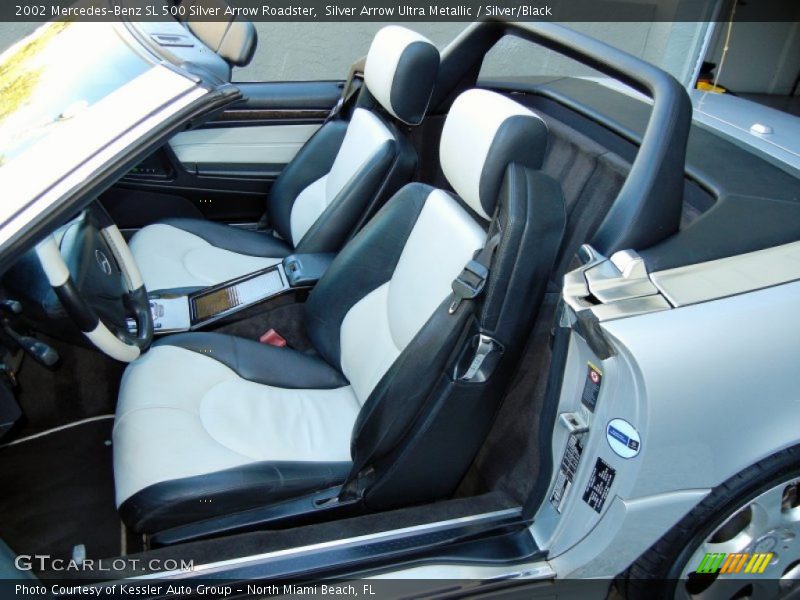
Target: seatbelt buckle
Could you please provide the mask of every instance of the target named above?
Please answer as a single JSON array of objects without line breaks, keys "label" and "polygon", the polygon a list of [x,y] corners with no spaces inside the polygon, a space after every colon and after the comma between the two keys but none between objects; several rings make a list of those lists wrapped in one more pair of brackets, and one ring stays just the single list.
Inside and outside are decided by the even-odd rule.
[{"label": "seatbelt buckle", "polygon": [[449,314],[454,314],[458,309],[463,300],[473,299],[481,294],[484,288],[489,275],[489,269],[479,262],[473,259],[468,262],[462,271],[452,283],[452,289],[455,297],[449,308]]},{"label": "seatbelt buckle", "polygon": [[281,336],[275,329],[270,329],[262,335],[259,339],[260,343],[282,348],[288,346],[286,339]]},{"label": "seatbelt buckle", "polygon": [[481,383],[487,381],[492,375],[504,352],[504,347],[493,338],[483,333],[479,333],[473,337],[471,341],[465,348],[457,362],[454,378],[459,381],[474,383]]}]

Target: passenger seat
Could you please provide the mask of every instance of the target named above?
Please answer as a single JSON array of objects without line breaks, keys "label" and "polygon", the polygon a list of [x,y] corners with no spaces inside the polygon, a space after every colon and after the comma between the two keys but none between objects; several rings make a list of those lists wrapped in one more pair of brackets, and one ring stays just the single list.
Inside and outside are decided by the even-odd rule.
[{"label": "passenger seat", "polygon": [[365,87],[373,102],[359,102],[349,121],[330,120],[312,137],[283,171],[271,189],[267,204],[267,216],[275,234],[243,229],[201,219],[170,219],[145,227],[134,235],[130,247],[149,291],[201,289],[275,265],[291,253],[322,253],[339,251],[365,213],[372,213],[395,192],[413,178],[418,158],[405,132],[406,126],[420,124],[425,116],[438,73],[440,55],[435,46],[423,36],[400,26],[388,26],[379,31],[371,44],[364,70]]}]

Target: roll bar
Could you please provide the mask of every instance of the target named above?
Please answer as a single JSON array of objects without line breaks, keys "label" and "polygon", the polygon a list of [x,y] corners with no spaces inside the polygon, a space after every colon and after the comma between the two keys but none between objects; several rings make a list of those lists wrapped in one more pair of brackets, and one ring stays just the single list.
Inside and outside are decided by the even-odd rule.
[{"label": "roll bar", "polygon": [[630,54],[566,27],[554,23],[536,22],[514,22],[492,19],[473,24],[443,50],[439,79],[431,106],[445,113],[456,95],[475,84],[484,56],[503,36],[512,35],[540,45],[577,61],[630,86],[653,100],[652,111],[637,154],[628,176],[610,209],[591,241],[596,250],[607,256],[621,249],[641,250],[660,242],[678,231],[682,209],[686,148],[692,113],[691,103],[683,86],[668,73]]}]

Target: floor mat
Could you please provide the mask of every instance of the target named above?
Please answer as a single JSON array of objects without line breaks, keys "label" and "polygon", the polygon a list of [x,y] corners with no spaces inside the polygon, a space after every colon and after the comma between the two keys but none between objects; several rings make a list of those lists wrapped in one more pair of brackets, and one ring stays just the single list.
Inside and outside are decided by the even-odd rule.
[{"label": "floor mat", "polygon": [[0,446],[0,536],[16,554],[48,554],[55,558],[71,558],[74,545],[85,544],[87,558],[119,557],[121,551],[121,525],[115,506],[112,461],[111,436],[113,417],[85,422],[11,445]]}]

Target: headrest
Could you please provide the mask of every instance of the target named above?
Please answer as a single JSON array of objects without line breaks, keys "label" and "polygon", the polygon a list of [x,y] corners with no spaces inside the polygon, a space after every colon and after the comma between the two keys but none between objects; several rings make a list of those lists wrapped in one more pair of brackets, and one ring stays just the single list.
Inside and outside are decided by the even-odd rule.
[{"label": "headrest", "polygon": [[421,123],[428,108],[438,74],[440,56],[436,47],[425,37],[415,32],[400,26],[387,26],[378,31],[368,53],[364,70],[364,80],[367,88],[372,95],[391,115],[408,124],[415,125]]},{"label": "headrest", "polygon": [[[250,63],[254,55],[258,41],[257,32],[253,23],[242,17],[236,16],[228,21],[208,21],[195,19],[188,17],[185,22],[192,34],[232,66],[243,67]],[[206,10],[216,9],[218,14],[224,14],[228,4],[223,0],[184,0],[183,5],[187,7],[187,14],[193,14],[190,10],[195,5],[201,6]]]},{"label": "headrest", "polygon": [[537,169],[541,168],[545,153],[548,134],[547,126],[542,119],[528,109],[502,95],[484,90],[474,89],[462,93],[454,102],[445,121],[440,144],[440,162],[445,176],[455,191],[478,215],[488,220],[492,217],[507,167],[511,162]]}]

